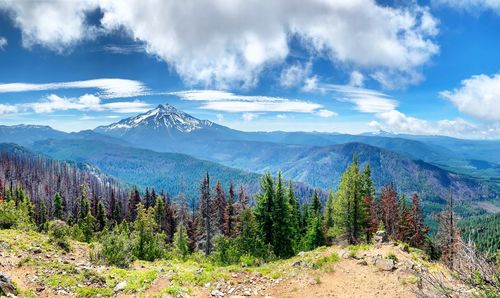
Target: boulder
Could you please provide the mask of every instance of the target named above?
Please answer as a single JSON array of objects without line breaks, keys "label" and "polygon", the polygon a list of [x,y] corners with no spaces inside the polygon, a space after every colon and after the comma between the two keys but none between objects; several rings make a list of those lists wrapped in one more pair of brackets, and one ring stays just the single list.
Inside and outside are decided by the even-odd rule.
[{"label": "boulder", "polygon": [[0,296],[7,296],[12,295],[16,296],[18,294],[16,289],[9,276],[3,273],[0,273]]},{"label": "boulder", "polygon": [[394,268],[395,270],[395,265],[394,260],[390,259],[378,259],[375,261],[375,265],[379,270],[384,271],[392,271]]},{"label": "boulder", "polygon": [[386,231],[380,230],[382,231],[377,231],[374,236],[374,240],[377,244],[381,243],[385,243],[389,241],[388,236]]},{"label": "boulder", "polygon": [[125,289],[127,285],[127,282],[125,281],[123,281],[119,283],[114,287],[114,292],[116,293],[121,291]]}]

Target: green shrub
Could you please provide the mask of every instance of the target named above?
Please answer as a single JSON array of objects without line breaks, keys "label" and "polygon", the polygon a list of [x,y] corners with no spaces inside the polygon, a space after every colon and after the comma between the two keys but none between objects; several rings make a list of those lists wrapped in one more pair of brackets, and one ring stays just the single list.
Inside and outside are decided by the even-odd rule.
[{"label": "green shrub", "polygon": [[69,233],[70,235],[70,229],[64,221],[58,220],[52,220],[54,221],[50,221],[48,226],[49,228],[49,236],[52,242],[54,243],[61,248],[66,251],[69,251],[71,247],[68,238]]},{"label": "green shrub", "polygon": [[14,226],[16,222],[18,217],[18,213],[14,201],[10,201],[2,200],[4,201],[0,201],[0,228],[3,229],[8,229]]},{"label": "green shrub", "polygon": [[333,253],[327,256],[322,257],[317,260],[313,265],[313,269],[319,269],[323,267],[324,265],[328,264],[332,264],[337,263],[340,259],[339,255],[335,252],[333,252]]},{"label": "green shrub", "polygon": [[142,204],[138,204],[137,218],[134,223],[133,242],[133,253],[136,258],[142,260],[151,261],[160,258],[164,255],[165,250],[164,246],[165,242],[165,234],[161,233],[157,233],[157,225],[152,213],[153,209],[147,210],[145,209]]},{"label": "green shrub", "polygon": [[394,261],[394,262],[398,262],[398,259],[396,255],[392,252],[391,252],[387,254],[386,259],[390,259]]},{"label": "green shrub", "polygon": [[103,234],[101,241],[101,245],[98,257],[103,259],[107,264],[112,265],[123,268],[127,268],[133,259],[132,247],[132,243],[130,239],[130,232],[127,223],[123,222],[108,233]]}]

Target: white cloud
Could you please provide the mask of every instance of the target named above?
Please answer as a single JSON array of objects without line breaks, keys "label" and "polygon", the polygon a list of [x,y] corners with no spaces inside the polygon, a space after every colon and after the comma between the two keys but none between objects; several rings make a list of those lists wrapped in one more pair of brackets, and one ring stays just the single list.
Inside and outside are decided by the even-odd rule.
[{"label": "white cloud", "polygon": [[498,14],[500,14],[500,0],[432,0],[433,4],[438,5],[445,5],[449,7],[461,10],[464,10],[472,12],[481,12],[485,10],[490,9],[494,11]]},{"label": "white cloud", "polygon": [[275,116],[277,117],[275,118],[282,119],[287,119],[288,118],[286,114],[279,114]]},{"label": "white cloud", "polygon": [[16,113],[18,110],[17,106],[13,105],[5,104],[0,104],[0,116],[5,114],[9,114]]},{"label": "white cloud", "polygon": [[89,89],[97,89],[102,91],[102,94],[98,94],[103,98],[108,98],[131,97],[148,94],[148,89],[142,82],[133,80],[113,78],[104,78],[102,79],[97,79],[77,81],[49,83],[42,84],[22,83],[12,83],[0,84],[0,93],[19,92],[39,91],[76,88]]},{"label": "white cloud", "polygon": [[382,123],[375,121],[371,121],[369,124],[371,128],[389,131],[397,133],[424,134],[427,135],[444,135],[465,138],[477,138],[496,139],[500,138],[500,124],[498,123],[477,125],[460,118],[452,120],[445,119],[436,121],[429,121],[409,116],[397,110],[392,110],[392,111],[376,114],[376,116]]},{"label": "white cloud", "polygon": [[317,112],[317,115],[323,118],[329,118],[335,116],[339,115],[335,112],[325,109],[322,109]]},{"label": "white cloud", "polygon": [[477,117],[482,119],[495,120],[500,120],[500,72],[491,77],[483,74],[474,76],[461,82],[460,88],[449,91],[444,91],[440,93],[441,96],[451,101],[460,111]]},{"label": "white cloud", "polygon": [[356,87],[362,87],[364,83],[364,76],[361,72],[357,71],[353,71],[350,76],[350,80],[349,85]]},{"label": "white cloud", "polygon": [[200,108],[210,110],[229,112],[285,112],[308,113],[312,113],[324,106],[316,103],[293,99],[289,99],[280,97],[260,96],[253,96],[239,95],[229,92],[213,90],[188,90],[190,91],[173,92],[167,94],[175,95],[184,100],[197,101],[202,101],[203,103]]},{"label": "white cloud", "polygon": [[7,39],[4,37],[0,36],[0,50],[3,50],[8,43]]},{"label": "white cloud", "polygon": [[15,26],[21,29],[23,45],[26,47],[30,47],[36,44],[42,45],[57,51],[63,51],[68,47],[83,39],[92,37],[92,33],[95,29],[88,26],[85,22],[87,13],[97,8],[97,1],[91,0],[74,0],[70,1],[64,0],[19,1],[5,0],[0,0],[0,9],[7,10],[14,22]]},{"label": "white cloud", "polygon": [[[401,75],[414,72],[440,50],[434,39],[438,31],[437,22],[428,9],[412,2],[405,7],[391,7],[379,4],[374,0],[343,0],[335,1],[323,0],[309,1],[306,6],[301,0],[253,1],[240,0],[228,1],[221,0],[211,1],[200,0],[188,1],[126,0],[119,1],[105,0],[86,0],[20,1],[0,0],[0,7],[9,11],[11,17],[22,32],[24,45],[40,44],[59,51],[83,39],[95,37],[99,32],[108,33],[122,29],[136,41],[143,43],[147,52],[167,62],[188,83],[226,88],[232,86],[251,87],[257,82],[260,74],[266,67],[283,63],[290,53],[290,37],[296,37],[308,51],[308,55],[328,57],[333,63]],[[86,13],[98,8],[103,15],[98,28],[92,27],[86,22]]]},{"label": "white cloud", "polygon": [[242,115],[242,119],[245,121],[251,121],[259,116],[257,115],[259,114],[251,113],[243,113]]},{"label": "white cloud", "polygon": [[287,67],[282,70],[280,77],[280,85],[287,88],[294,87],[301,85],[303,85],[305,81],[309,76],[311,72],[312,64],[313,63],[309,62],[305,64],[296,63]]},{"label": "white cloud", "polygon": [[0,104],[0,115],[5,114],[14,114],[20,112],[32,112],[40,114],[44,114],[53,113],[57,111],[66,111],[70,110],[83,111],[109,111],[117,113],[134,113],[143,112],[149,109],[151,106],[144,102],[140,101],[118,102],[102,103],[101,98],[92,94],[85,94],[79,97],[61,97],[55,94],[50,94],[40,101],[28,103],[22,103],[14,105],[10,105]]}]

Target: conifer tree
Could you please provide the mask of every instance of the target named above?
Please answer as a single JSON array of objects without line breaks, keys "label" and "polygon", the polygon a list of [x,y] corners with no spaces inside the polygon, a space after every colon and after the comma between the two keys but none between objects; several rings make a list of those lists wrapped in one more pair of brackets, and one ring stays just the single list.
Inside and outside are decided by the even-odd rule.
[{"label": "conifer tree", "polygon": [[397,239],[397,233],[398,229],[397,228],[399,217],[399,210],[398,205],[397,194],[392,184],[383,187],[381,193],[381,202],[382,220],[384,224],[385,228],[388,233],[393,239]]},{"label": "conifer tree", "polygon": [[166,235],[166,230],[167,222],[165,208],[165,203],[162,197],[161,196],[157,196],[156,198],[156,202],[153,206],[154,217],[158,227],[158,231],[164,232]]},{"label": "conifer tree", "polygon": [[186,226],[185,228],[184,224],[179,224],[176,232],[174,236],[174,246],[178,255],[179,255],[184,259],[186,258],[189,253],[189,249],[187,233]]},{"label": "conifer tree", "polygon": [[128,220],[131,222],[135,221],[135,220],[137,216],[137,210],[138,206],[141,202],[141,200],[140,195],[138,190],[135,186],[131,191],[128,203]]},{"label": "conifer tree", "polygon": [[314,190],[310,205],[310,216],[313,217],[321,217],[321,215],[322,205],[317,192],[318,191]]},{"label": "conifer tree", "polygon": [[97,204],[96,223],[96,231],[99,232],[105,229],[107,224],[107,218],[106,213],[107,215],[106,209],[102,200],[99,200],[98,204]]},{"label": "conifer tree", "polygon": [[147,186],[145,191],[144,198],[144,206],[147,210],[148,209],[154,205],[154,200],[157,198],[153,198],[150,192],[148,187]]},{"label": "conifer tree", "polygon": [[340,181],[339,188],[335,196],[336,200],[334,202],[334,232],[337,236],[344,235],[346,236],[349,243],[357,243],[364,225],[363,221],[364,215],[364,207],[362,195],[362,190],[361,179],[356,157],[353,162],[346,170],[343,174]]},{"label": "conifer tree", "polygon": [[203,178],[200,187],[200,193],[199,216],[199,231],[198,236],[202,249],[207,256],[212,252],[213,246],[213,239],[215,232],[214,224],[216,224],[215,219],[217,218],[212,198],[210,194],[210,188],[209,177],[208,172]]},{"label": "conifer tree", "polygon": [[237,211],[235,199],[234,187],[232,181],[230,184],[228,196],[227,200],[225,216],[226,216],[225,221],[225,231],[224,235],[230,238],[234,237],[236,233]]},{"label": "conifer tree", "polygon": [[141,202],[137,206],[137,217],[134,223],[133,242],[133,250],[135,257],[141,260],[152,261],[162,256],[164,251],[164,235],[161,233],[156,233],[157,229],[157,226],[152,213],[153,209],[146,210]]},{"label": "conifer tree", "polygon": [[272,240],[271,244],[273,245],[275,255],[281,258],[286,258],[291,256],[294,254],[293,247],[293,237],[291,211],[291,207],[287,195],[286,195],[281,172],[279,172],[276,184],[274,199],[271,210],[272,228]]},{"label": "conifer tree", "polygon": [[366,240],[368,244],[371,240],[372,235],[377,232],[379,223],[378,210],[377,202],[376,202],[372,196],[368,195],[366,195],[364,199],[365,209],[366,207],[365,216],[365,221],[366,225],[365,228]]},{"label": "conifer tree", "polygon": [[426,234],[428,233],[429,229],[424,223],[423,213],[420,206],[420,200],[417,194],[415,193],[412,198],[412,204],[409,218],[408,219],[408,226],[410,230],[409,234],[410,236],[408,240],[409,245],[416,247],[420,247],[424,246]]},{"label": "conifer tree", "polygon": [[215,235],[220,235],[224,234],[226,223],[227,216],[226,213],[227,209],[226,208],[226,200],[224,191],[222,186],[220,180],[217,180],[214,192],[214,197],[213,201],[215,212]]},{"label": "conifer tree", "polygon": [[257,203],[255,209],[255,214],[258,226],[258,229],[260,236],[264,243],[268,244],[272,244],[273,240],[273,218],[272,213],[274,208],[275,196],[273,179],[270,173],[266,173],[260,180],[260,192],[257,196]]},{"label": "conifer tree", "polygon": [[325,239],[321,219],[319,216],[314,216],[310,218],[307,231],[304,237],[303,244],[303,248],[306,250],[311,250],[323,245]]},{"label": "conifer tree", "polygon": [[[165,232],[167,236],[167,243],[172,243],[174,234],[175,233],[177,222],[176,224],[175,212],[169,197],[163,194],[161,196],[163,200],[165,203],[164,211],[165,215]],[[179,224],[183,224],[187,227],[186,221],[188,220],[182,219],[181,219]]]},{"label": "conifer tree", "polygon": [[240,209],[243,210],[249,207],[249,199],[242,185],[240,185],[240,189],[238,194]]},{"label": "conifer tree", "polygon": [[39,205],[38,220],[38,224],[37,222],[40,231],[45,231],[47,227],[48,217],[48,212],[47,207],[45,203],[46,202],[42,200]]},{"label": "conifer tree", "polygon": [[116,200],[115,190],[113,189],[111,192],[111,198],[109,202],[109,208],[108,213],[109,211],[108,217],[110,225],[114,227],[116,225],[121,223],[121,209],[120,205],[121,203]]},{"label": "conifer tree", "polygon": [[297,245],[300,241],[301,236],[300,232],[301,228],[300,227],[301,215],[299,202],[294,192],[292,182],[290,181],[288,185],[287,196],[290,205],[291,211],[290,210],[291,222],[292,234],[292,238],[295,244],[295,248],[297,248]]},{"label": "conifer tree", "polygon": [[53,216],[55,219],[64,220],[63,209],[62,202],[62,198],[58,191],[54,196],[53,201]]}]

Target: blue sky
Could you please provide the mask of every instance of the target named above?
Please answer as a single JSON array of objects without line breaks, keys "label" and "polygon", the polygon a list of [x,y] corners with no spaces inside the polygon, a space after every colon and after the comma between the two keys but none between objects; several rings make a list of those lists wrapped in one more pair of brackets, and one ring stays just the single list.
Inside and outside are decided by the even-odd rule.
[{"label": "blue sky", "polygon": [[160,103],[169,103],[197,117],[242,130],[330,131],[352,133],[385,130],[397,133],[438,134],[467,138],[500,139],[500,0],[372,1],[368,0],[322,1],[267,1],[136,1],[80,0],[20,1],[0,0],[0,124],[11,125],[23,123],[48,125],[66,131],[89,129],[146,111]]}]

